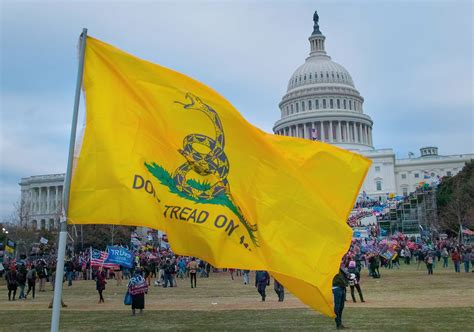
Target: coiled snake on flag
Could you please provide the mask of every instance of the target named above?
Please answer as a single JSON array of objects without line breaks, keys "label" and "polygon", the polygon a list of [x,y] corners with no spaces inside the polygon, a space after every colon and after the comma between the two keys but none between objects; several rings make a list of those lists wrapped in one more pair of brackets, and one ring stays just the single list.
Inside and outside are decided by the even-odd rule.
[{"label": "coiled snake on flag", "polygon": [[[177,189],[187,195],[200,200],[210,200],[222,194],[226,194],[231,200],[232,198],[227,177],[229,170],[229,163],[226,155],[224,151],[225,140],[223,127],[217,112],[208,105],[202,102],[200,98],[188,92],[185,96],[189,103],[175,102],[183,105],[184,109],[192,109],[203,112],[213,123],[215,132],[215,139],[201,134],[191,134],[186,136],[183,141],[183,148],[178,150],[187,161],[177,168],[173,174],[173,179]],[[187,174],[192,170],[202,176],[207,176],[213,174],[219,179],[207,189],[201,189],[195,188],[188,183],[187,178]],[[201,153],[193,148],[193,144],[199,144],[207,147],[210,151],[206,153]],[[246,224],[253,231],[257,231],[257,225]]]}]

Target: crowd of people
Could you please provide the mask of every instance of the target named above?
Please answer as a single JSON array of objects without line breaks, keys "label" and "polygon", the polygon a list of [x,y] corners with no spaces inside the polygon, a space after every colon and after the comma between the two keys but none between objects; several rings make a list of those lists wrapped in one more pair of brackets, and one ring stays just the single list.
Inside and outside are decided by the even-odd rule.
[{"label": "crowd of people", "polygon": [[[187,279],[191,288],[198,288],[198,278],[209,278],[212,273],[228,273],[231,280],[241,278],[243,285],[250,285],[250,270],[232,269],[216,269],[209,262],[193,257],[175,255],[170,249],[161,249],[156,247],[149,246],[133,251],[133,268],[126,268],[120,265],[115,268],[109,268],[105,265],[101,266],[94,265],[91,261],[90,249],[75,254],[69,253],[65,261],[63,282],[69,287],[73,286],[74,282],[80,280],[94,280],[98,296],[98,305],[105,302],[104,293],[106,289],[107,281],[115,281],[117,286],[122,286],[123,280],[127,282],[124,304],[131,306],[132,315],[142,314],[145,306],[145,295],[151,286],[165,288],[178,286],[179,279]],[[38,283],[38,292],[44,292],[48,283],[50,284],[50,289],[54,291],[56,260],[54,256],[45,255],[41,257],[22,257],[17,260],[8,258],[3,262],[6,272],[4,276],[7,284],[9,301],[34,299]],[[255,271],[255,286],[263,302],[266,298],[266,288],[270,283],[271,278],[266,271]],[[274,289],[280,303],[284,301],[284,287],[275,280]]]},{"label": "crowd of people", "polygon": [[[353,239],[348,251],[342,260],[339,273],[333,279],[333,290],[337,327],[342,329],[342,311],[348,298],[346,287],[350,288],[350,299],[354,302],[365,302],[361,280],[361,276],[365,273],[372,278],[382,278],[383,269],[399,269],[402,265],[416,265],[417,269],[426,268],[427,274],[432,275],[439,269],[452,269],[457,273],[474,271],[474,251],[471,245],[461,243],[454,239],[449,239],[426,237],[410,237],[399,232],[391,236],[382,237],[376,226],[371,226],[366,237]],[[145,307],[145,297],[151,286],[167,288],[177,287],[179,280],[187,279],[188,287],[193,288],[199,287],[199,278],[209,278],[212,273],[221,272],[228,273],[230,278],[240,277],[244,285],[250,284],[249,270],[231,269],[218,270],[206,261],[193,257],[175,255],[172,250],[159,247],[147,246],[133,249],[133,268],[127,268],[120,266],[109,268],[92,264],[90,249],[74,254],[69,251],[65,263],[64,280],[70,288],[78,280],[94,280],[99,304],[105,303],[104,292],[108,281],[116,281],[118,287],[126,281],[124,304],[130,305],[133,315],[142,314]],[[17,260],[6,260],[2,263],[6,269],[5,277],[7,284],[9,301],[22,300],[35,299],[36,292],[45,292],[48,282],[54,291],[56,264],[55,255],[46,255],[41,257],[22,257]],[[266,289],[270,284],[272,279],[267,271],[255,271],[255,287],[262,301],[266,301]],[[272,283],[279,302],[284,302],[284,286],[275,279]]]}]

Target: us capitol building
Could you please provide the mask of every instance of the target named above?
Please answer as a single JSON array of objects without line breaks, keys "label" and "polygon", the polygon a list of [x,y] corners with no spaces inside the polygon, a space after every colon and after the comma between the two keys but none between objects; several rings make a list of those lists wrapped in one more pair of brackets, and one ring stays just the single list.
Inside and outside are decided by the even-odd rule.
[{"label": "us capitol building", "polygon": [[[375,149],[372,138],[373,121],[363,110],[364,99],[356,88],[351,75],[343,66],[331,60],[325,49],[325,37],[321,32],[318,24],[319,18],[316,12],[314,16],[314,30],[309,38],[310,53],[304,64],[299,67],[290,78],[287,91],[279,105],[282,118],[276,122],[273,129],[275,134],[321,141],[362,154],[374,161],[361,190],[371,197],[385,197],[387,193],[405,195],[415,190],[421,181],[435,181],[438,177],[452,176],[461,170],[467,161],[474,158],[474,154],[470,154],[443,156],[439,155],[436,147],[422,147],[420,156],[397,160],[392,149]],[[27,223],[39,229],[46,229],[56,228],[58,224],[64,178],[64,174],[53,174],[27,177],[20,180],[21,198],[28,212]]]},{"label": "us capitol building", "polygon": [[459,172],[469,160],[474,159],[474,154],[453,155],[445,156],[438,154],[438,148],[434,146],[422,147],[418,158],[411,154],[409,159],[396,159],[393,149],[375,149],[372,138],[373,120],[364,112],[363,105],[364,99],[356,88],[351,75],[343,66],[331,60],[325,49],[325,36],[320,32],[318,13],[314,12],[314,30],[309,38],[310,52],[303,65],[297,68],[289,80],[287,91],[279,105],[282,118],[276,122],[273,129],[275,134],[322,141],[359,153],[373,161],[361,190],[372,198],[385,197],[387,193],[406,195],[416,189],[420,182],[437,182],[442,176],[452,176]]}]

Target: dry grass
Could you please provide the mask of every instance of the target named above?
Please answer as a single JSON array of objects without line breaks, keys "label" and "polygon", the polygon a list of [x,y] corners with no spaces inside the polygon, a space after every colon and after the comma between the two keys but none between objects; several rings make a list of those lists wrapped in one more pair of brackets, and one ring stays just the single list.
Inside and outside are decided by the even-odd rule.
[{"label": "dry grass", "polygon": [[[63,312],[62,325],[65,330],[91,329],[99,330],[114,324],[114,330],[129,330],[137,323],[137,330],[158,329],[188,329],[197,324],[201,330],[218,329],[283,329],[287,328],[312,329],[333,329],[333,323],[330,319],[315,313],[290,294],[286,294],[285,302],[279,303],[272,287],[267,288],[269,296],[267,302],[260,302],[258,294],[252,285],[243,285],[241,277],[236,277],[232,282],[228,273],[217,273],[208,278],[198,279],[198,289],[190,289],[187,279],[179,279],[177,288],[152,287],[146,297],[146,314],[130,322],[129,309],[122,303],[126,285],[119,287],[114,280],[110,280],[105,291],[105,304],[97,304],[98,297],[94,281],[77,281],[69,288],[65,282],[63,297],[68,306]],[[429,277],[423,265],[418,271],[414,265],[402,266],[401,270],[381,270],[382,279],[369,279],[364,269],[361,284],[367,303],[356,303],[348,302],[344,317],[354,327],[366,330],[382,330],[394,325],[410,329],[441,329],[469,327],[469,317],[474,307],[474,273],[454,273],[451,269],[435,268],[435,274]],[[47,308],[53,294],[51,290],[40,294],[33,300],[8,302],[6,289],[3,284],[0,288],[0,330],[6,330],[8,321],[25,331],[49,329],[50,312]],[[391,317],[395,319],[387,323],[384,318]]]}]

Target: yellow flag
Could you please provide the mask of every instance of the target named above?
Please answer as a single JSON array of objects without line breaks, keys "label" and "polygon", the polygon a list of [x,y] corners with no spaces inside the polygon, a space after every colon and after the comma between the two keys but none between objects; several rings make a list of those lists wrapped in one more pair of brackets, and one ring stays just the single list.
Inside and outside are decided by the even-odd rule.
[{"label": "yellow flag", "polygon": [[68,218],[69,222],[83,224],[110,224],[144,226],[166,231],[174,253],[197,256],[216,266],[268,271],[290,291],[311,307],[333,317],[332,279],[338,270],[341,258],[349,247],[352,233],[346,222],[370,163],[365,157],[323,143],[268,134],[249,124],[225,99],[212,89],[182,74],[137,58],[96,39],[88,37],[85,57],[84,86],[86,105],[86,123],[81,146],[73,171]]}]

